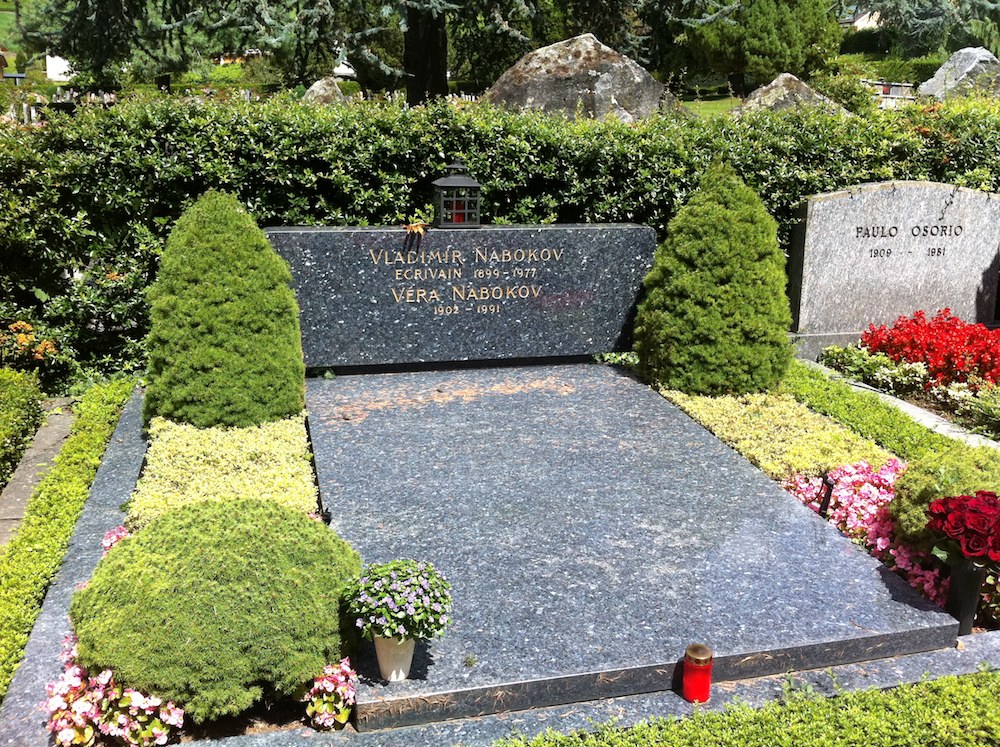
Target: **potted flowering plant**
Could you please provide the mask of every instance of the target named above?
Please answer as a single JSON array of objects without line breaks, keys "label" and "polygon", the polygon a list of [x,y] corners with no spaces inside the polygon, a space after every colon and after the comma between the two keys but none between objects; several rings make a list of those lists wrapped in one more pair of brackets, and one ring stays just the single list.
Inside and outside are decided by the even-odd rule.
[{"label": "potted flowering plant", "polygon": [[365,568],[361,577],[348,592],[347,602],[349,613],[364,636],[374,640],[380,671],[383,678],[391,682],[405,679],[408,675],[416,640],[426,640],[441,634],[450,623],[451,603],[450,582],[429,563],[412,560],[396,560],[388,563],[370,565]]},{"label": "potted flowering plant", "polygon": [[945,498],[932,502],[928,510],[930,517],[927,527],[940,538],[933,551],[936,556],[951,566],[951,578],[946,609],[960,620],[959,635],[970,634],[978,605],[981,589],[988,564],[1000,561],[1000,498],[992,491],[977,491],[974,497],[966,495]]}]

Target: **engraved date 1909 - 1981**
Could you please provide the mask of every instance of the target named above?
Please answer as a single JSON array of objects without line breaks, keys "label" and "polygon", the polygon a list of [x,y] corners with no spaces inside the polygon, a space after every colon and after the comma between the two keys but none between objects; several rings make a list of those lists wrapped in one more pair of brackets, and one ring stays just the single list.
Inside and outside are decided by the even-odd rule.
[{"label": "engraved date 1909 - 1981", "polygon": [[[893,248],[883,247],[873,248],[869,250],[869,257],[877,259],[886,259],[894,255]],[[946,247],[926,247],[922,255],[929,257],[946,257]]]}]

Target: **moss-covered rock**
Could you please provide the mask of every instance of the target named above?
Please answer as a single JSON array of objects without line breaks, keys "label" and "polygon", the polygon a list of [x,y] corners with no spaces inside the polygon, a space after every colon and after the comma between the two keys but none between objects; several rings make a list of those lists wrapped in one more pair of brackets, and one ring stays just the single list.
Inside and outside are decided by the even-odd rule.
[{"label": "moss-covered rock", "polygon": [[169,699],[182,706],[195,723],[243,712],[266,695],[291,696],[303,684],[321,672],[325,664],[340,659],[340,595],[346,583],[361,572],[358,554],[325,525],[273,502],[245,499],[223,503],[211,501],[196,503],[163,514],[137,534],[120,542],[99,564],[89,585],[75,595],[69,613],[79,641],[80,662],[93,671],[110,668],[122,684]]},{"label": "moss-covered rock", "polygon": [[304,374],[297,304],[291,286],[291,271],[247,212],[233,196],[209,191],[181,216],[167,241],[157,279],[150,290],[151,328],[149,339],[149,376],[144,413],[147,423],[155,415],[205,428],[218,425],[245,427],[296,415],[304,408]]},{"label": "moss-covered rock", "polygon": [[638,309],[635,328],[635,343],[641,375],[668,387],[692,394],[737,394],[763,391],[775,385],[787,369],[792,353],[787,334],[792,320],[785,290],[784,257],[777,244],[777,227],[758,195],[744,184],[729,165],[714,164],[707,169],[695,194],[668,225],[666,242],[657,249],[653,267],[644,282],[646,294]]}]

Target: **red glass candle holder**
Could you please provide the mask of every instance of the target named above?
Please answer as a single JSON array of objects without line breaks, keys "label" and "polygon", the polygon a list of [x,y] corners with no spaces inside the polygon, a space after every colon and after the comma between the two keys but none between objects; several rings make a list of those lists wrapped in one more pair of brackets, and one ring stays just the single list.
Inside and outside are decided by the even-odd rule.
[{"label": "red glass candle holder", "polygon": [[683,664],[682,687],[682,697],[686,700],[693,703],[703,703],[708,701],[710,697],[713,663],[713,652],[708,646],[701,644],[691,644],[686,650]]}]

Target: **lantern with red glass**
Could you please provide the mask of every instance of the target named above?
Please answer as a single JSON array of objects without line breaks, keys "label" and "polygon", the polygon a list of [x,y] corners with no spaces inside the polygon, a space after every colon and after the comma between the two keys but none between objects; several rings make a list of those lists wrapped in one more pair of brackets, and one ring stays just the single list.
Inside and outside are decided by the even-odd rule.
[{"label": "lantern with red glass", "polygon": [[457,161],[446,167],[447,175],[433,182],[435,211],[434,226],[440,228],[481,228],[480,217],[481,185],[469,175],[466,168],[461,161]]}]

